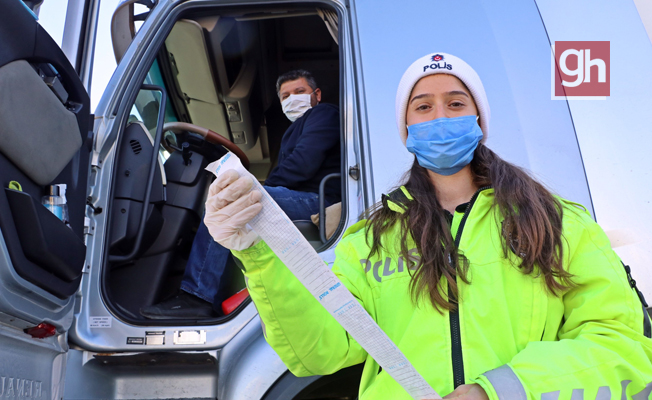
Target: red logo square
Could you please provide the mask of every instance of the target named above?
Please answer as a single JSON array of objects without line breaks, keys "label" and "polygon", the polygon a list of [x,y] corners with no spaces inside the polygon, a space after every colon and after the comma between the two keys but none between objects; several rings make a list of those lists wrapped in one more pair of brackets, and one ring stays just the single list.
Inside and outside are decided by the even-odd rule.
[{"label": "red logo square", "polygon": [[554,52],[555,59],[554,80],[554,90],[555,96],[561,96],[572,97],[576,96],[601,97],[610,95],[610,41],[556,41]]}]

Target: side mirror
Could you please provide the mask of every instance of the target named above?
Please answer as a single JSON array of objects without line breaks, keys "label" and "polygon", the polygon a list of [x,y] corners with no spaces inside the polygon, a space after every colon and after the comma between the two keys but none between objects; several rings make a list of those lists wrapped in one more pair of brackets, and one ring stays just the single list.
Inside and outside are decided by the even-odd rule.
[{"label": "side mirror", "polygon": [[[113,14],[111,24],[111,36],[114,53],[117,63],[119,63],[130,45],[137,32],[136,25],[136,21],[145,21],[151,11],[157,3],[157,0],[123,0],[116,9]],[[135,14],[136,4],[142,5],[148,8],[148,11],[139,14]]]}]

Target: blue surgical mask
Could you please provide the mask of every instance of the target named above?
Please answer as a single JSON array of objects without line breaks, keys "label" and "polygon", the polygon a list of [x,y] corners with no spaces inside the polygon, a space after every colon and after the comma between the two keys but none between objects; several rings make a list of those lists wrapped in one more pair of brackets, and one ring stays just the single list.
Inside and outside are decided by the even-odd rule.
[{"label": "blue surgical mask", "polygon": [[478,117],[472,115],[452,118],[441,118],[411,125],[407,127],[408,133],[406,144],[408,151],[415,154],[420,165],[441,175],[451,175],[456,173],[471,162],[475,150],[483,135],[482,131],[477,122]]}]

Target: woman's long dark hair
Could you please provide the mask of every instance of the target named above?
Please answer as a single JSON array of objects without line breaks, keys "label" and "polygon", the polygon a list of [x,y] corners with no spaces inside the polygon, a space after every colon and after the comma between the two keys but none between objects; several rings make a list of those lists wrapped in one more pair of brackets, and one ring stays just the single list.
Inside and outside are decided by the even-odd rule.
[{"label": "woman's long dark hair", "polygon": [[[562,204],[544,186],[533,179],[522,169],[505,161],[481,143],[476,149],[470,165],[477,187],[494,186],[494,203],[504,220],[501,227],[503,255],[506,259],[512,250],[520,259],[519,268],[525,274],[537,273],[543,275],[548,290],[556,295],[573,285],[572,275],[563,269],[562,232]],[[378,253],[383,246],[381,237],[398,222],[400,229],[400,255],[405,260],[415,260],[414,255],[409,255],[408,238],[413,238],[419,255],[409,288],[415,301],[427,294],[432,304],[438,311],[455,309],[458,302],[458,288],[456,276],[468,284],[469,261],[455,246],[444,211],[435,195],[435,187],[424,168],[415,160],[404,185],[414,199],[405,203],[406,211],[402,214],[388,209],[379,203],[372,209],[368,226],[372,232],[371,256]],[[450,289],[446,296],[445,284]]]}]

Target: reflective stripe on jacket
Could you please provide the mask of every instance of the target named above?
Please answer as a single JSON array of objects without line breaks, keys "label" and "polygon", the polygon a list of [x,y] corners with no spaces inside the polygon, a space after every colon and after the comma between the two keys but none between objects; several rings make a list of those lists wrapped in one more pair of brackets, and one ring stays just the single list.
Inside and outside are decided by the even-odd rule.
[{"label": "reflective stripe on jacket", "polygon": [[[630,399],[647,399],[652,389],[652,341],[643,335],[643,312],[637,293],[629,286],[625,271],[604,233],[587,212],[570,202],[563,202],[564,265],[579,286],[557,297],[549,293],[541,276],[524,274],[515,266],[516,256],[503,257],[500,231],[501,221],[493,204],[493,189],[484,189],[468,207],[466,219],[460,211],[454,214],[451,229],[453,238],[461,229],[458,247],[470,261],[469,286],[458,280],[461,300],[457,317],[436,311],[427,298],[415,305],[411,298],[409,288],[411,264],[399,256],[399,230],[397,225],[383,236],[384,250],[370,259],[364,220],[352,226],[338,245],[333,270],[421,374],[438,393],[445,395],[454,390],[454,382],[479,383],[492,399]],[[263,241],[251,248],[234,254],[244,263],[249,291],[262,319],[267,340],[291,371],[298,376],[331,374],[342,368],[365,362],[360,388],[360,399],[410,399],[409,395],[357,344],[285,267]],[[385,204],[398,213],[402,208],[391,200]]]}]

